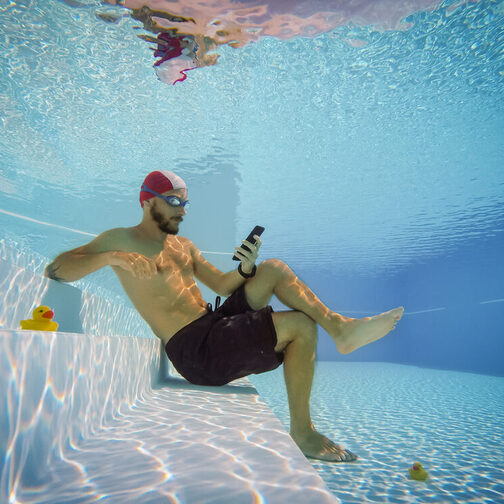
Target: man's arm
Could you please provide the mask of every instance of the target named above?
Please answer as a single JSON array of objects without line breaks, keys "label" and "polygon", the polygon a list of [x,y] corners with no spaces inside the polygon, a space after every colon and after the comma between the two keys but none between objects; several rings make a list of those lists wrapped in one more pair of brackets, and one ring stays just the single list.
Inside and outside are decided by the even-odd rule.
[{"label": "man's arm", "polygon": [[117,228],[102,233],[88,244],[63,253],[59,255],[49,264],[45,268],[44,275],[57,281],[70,282],[77,280],[107,265],[112,265],[113,261],[113,253],[118,250],[124,234],[124,229]]},{"label": "man's arm", "polygon": [[203,258],[200,252],[194,244],[190,240],[186,239],[189,243],[194,266],[194,276],[217,294],[228,297],[230,295],[238,288],[247,280],[239,274],[237,270],[226,273],[225,274]]}]

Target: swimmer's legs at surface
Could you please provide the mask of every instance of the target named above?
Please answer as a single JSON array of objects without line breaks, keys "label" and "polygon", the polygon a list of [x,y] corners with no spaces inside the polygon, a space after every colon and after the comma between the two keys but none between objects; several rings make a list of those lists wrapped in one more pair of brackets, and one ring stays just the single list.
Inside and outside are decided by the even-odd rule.
[{"label": "swimmer's legs at surface", "polygon": [[245,283],[245,295],[250,306],[256,310],[268,305],[271,297],[274,293],[281,302],[295,311],[277,312],[272,314],[277,336],[277,344],[275,351],[285,351],[284,374],[289,402],[290,418],[290,435],[305,455],[314,458],[332,461],[354,461],[357,457],[316,431],[311,421],[309,404],[314,370],[315,351],[317,339],[317,322],[332,336],[340,353],[348,353],[364,345],[382,337],[393,329],[395,324],[402,316],[403,309],[399,308],[376,316],[363,319],[355,319],[343,317],[328,309],[285,263],[276,259],[265,261],[258,266],[256,275]]}]

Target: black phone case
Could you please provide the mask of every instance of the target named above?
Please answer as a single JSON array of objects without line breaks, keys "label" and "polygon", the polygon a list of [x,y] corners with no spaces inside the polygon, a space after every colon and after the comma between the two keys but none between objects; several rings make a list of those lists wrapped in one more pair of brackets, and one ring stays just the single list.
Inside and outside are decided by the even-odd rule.
[{"label": "black phone case", "polygon": [[[265,228],[261,226],[255,226],[246,239],[246,241],[248,241],[251,243],[255,244],[256,240],[253,238],[255,234],[256,235],[261,236]],[[232,259],[236,261],[241,261],[241,258],[240,258],[235,255],[234,255]],[[240,248],[242,248],[248,251],[250,251],[250,250],[246,245],[242,244]]]}]

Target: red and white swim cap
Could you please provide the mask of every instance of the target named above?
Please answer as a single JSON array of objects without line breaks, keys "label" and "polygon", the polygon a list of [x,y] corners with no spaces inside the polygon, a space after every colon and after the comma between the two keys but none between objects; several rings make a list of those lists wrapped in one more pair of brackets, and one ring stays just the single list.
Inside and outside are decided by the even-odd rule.
[{"label": "red and white swim cap", "polygon": [[[179,189],[188,189],[183,179],[171,171],[163,170],[159,171],[153,171],[147,175],[143,183],[146,187],[160,194],[169,191]],[[155,195],[146,191],[140,190],[140,203],[142,207],[145,200],[155,197]]]}]

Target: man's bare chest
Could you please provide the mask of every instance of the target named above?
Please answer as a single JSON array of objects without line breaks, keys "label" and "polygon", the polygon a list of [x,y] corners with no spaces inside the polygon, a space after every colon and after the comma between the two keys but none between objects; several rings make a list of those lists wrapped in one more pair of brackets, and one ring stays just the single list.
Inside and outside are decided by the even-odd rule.
[{"label": "man's bare chest", "polygon": [[169,237],[165,242],[163,247],[159,244],[138,241],[134,241],[124,244],[123,249],[124,252],[134,252],[145,256],[155,261],[157,269],[157,274],[152,277],[149,282],[152,288],[160,287],[166,290],[167,287],[175,287],[178,289],[194,282],[194,273],[192,256],[187,242],[181,238],[177,237]]},{"label": "man's bare chest", "polygon": [[167,241],[162,251],[156,255],[155,259],[159,274],[168,273],[179,274],[183,276],[190,276],[192,278],[194,272],[193,267],[193,262],[189,247],[185,244],[178,241]]}]

